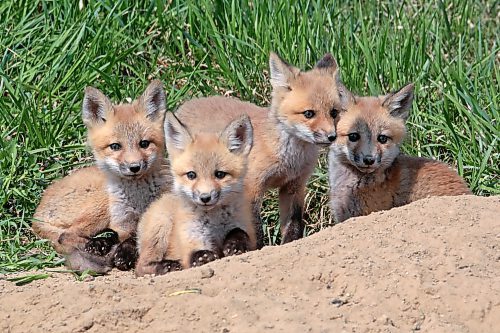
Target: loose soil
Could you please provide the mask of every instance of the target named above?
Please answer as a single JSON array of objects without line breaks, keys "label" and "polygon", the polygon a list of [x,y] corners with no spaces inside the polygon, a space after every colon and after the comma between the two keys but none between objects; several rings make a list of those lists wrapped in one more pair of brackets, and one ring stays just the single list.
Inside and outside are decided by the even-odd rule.
[{"label": "loose soil", "polygon": [[0,332],[288,332],[500,332],[500,197],[463,196],[425,199],[407,206],[352,219],[296,242],[217,261],[202,267],[155,277],[135,278],[132,272],[117,272],[82,282],[76,280],[71,274],[51,273],[52,277],[22,286],[4,280],[0,281]]}]

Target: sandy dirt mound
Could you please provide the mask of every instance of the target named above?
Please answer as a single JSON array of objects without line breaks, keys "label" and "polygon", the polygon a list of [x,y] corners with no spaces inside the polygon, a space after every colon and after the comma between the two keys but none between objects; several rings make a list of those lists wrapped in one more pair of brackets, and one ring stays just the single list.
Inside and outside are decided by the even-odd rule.
[{"label": "sandy dirt mound", "polygon": [[10,282],[0,280],[0,332],[11,332],[248,332],[500,332],[500,197],[465,197],[426,199],[401,208],[353,219],[304,239],[281,247],[269,247],[237,257],[226,258],[203,267],[158,277],[135,278],[131,272],[117,272],[85,282],[78,282],[69,274],[55,274],[50,278],[19,287]]}]

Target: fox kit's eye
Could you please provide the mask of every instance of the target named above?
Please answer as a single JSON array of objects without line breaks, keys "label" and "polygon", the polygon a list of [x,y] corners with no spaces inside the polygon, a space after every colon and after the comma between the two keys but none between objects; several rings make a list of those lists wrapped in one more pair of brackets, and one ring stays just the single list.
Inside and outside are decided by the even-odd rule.
[{"label": "fox kit's eye", "polygon": [[121,145],[118,143],[113,143],[109,145],[109,148],[114,151],[117,151],[121,149]]},{"label": "fox kit's eye", "polygon": [[307,110],[303,112],[304,117],[308,119],[310,119],[314,117],[315,115],[315,111],[311,110]]},{"label": "fox kit's eye", "polygon": [[146,140],[141,140],[139,143],[140,148],[141,148],[145,149],[149,147],[150,143],[150,141]]},{"label": "fox kit's eye", "polygon": [[337,109],[333,108],[330,112],[330,116],[335,119],[338,115],[338,113],[339,113]]},{"label": "fox kit's eye", "polygon": [[379,143],[383,144],[387,143],[387,142],[389,138],[385,135],[378,135],[377,139]]},{"label": "fox kit's eye", "polygon": [[197,176],[195,172],[194,171],[190,171],[186,173],[187,178],[190,180],[194,180],[196,177]]},{"label": "fox kit's eye", "polygon": [[360,135],[357,133],[351,133],[347,135],[349,136],[348,137],[349,141],[354,142],[358,141],[360,139]]},{"label": "fox kit's eye", "polygon": [[223,179],[227,174],[226,172],[222,171],[215,171],[215,177],[218,179]]}]

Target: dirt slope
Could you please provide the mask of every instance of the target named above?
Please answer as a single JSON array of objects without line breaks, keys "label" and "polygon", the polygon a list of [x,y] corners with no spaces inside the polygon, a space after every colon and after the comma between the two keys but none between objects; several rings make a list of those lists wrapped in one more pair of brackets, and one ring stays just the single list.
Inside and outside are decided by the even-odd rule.
[{"label": "dirt slope", "polygon": [[[0,281],[0,332],[7,332],[223,332],[445,332],[500,332],[500,197],[485,198],[469,196],[465,197],[427,199],[404,207],[351,220],[302,240],[280,247],[270,247],[238,257],[227,258],[202,267],[159,277],[135,278],[131,272],[118,272],[86,282],[78,282],[70,275],[61,274],[20,287],[6,281]],[[197,287],[202,293],[170,295],[175,292]]]}]

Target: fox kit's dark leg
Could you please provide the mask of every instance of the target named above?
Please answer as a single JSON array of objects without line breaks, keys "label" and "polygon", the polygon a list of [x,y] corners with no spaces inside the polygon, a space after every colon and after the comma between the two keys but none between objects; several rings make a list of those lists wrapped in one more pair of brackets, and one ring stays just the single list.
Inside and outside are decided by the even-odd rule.
[{"label": "fox kit's dark leg", "polygon": [[[136,231],[138,221],[140,217],[133,213],[125,215],[120,219],[112,219],[110,225],[110,229],[114,230],[118,235],[120,243],[114,252],[113,259],[115,267],[121,270],[128,270],[135,267],[138,255],[137,252],[137,246],[135,233]],[[114,211],[120,207],[113,207],[112,212],[112,216],[117,215]]]},{"label": "fox kit's dark leg", "polygon": [[[101,252],[109,252],[108,245],[111,249],[113,241],[106,245],[99,243],[95,249],[87,248],[90,238],[94,236],[107,227],[109,223],[109,218],[101,216],[94,216],[91,214],[83,218],[79,219],[73,223],[71,227],[61,234],[58,241],[60,244],[72,246],[72,250],[64,253],[65,264],[68,268],[79,271],[83,271],[89,269],[99,273],[104,273],[108,271],[113,267],[109,256],[98,254]],[[101,249],[107,247],[103,250]]]},{"label": "fox kit's dark leg", "polygon": [[238,255],[247,252],[250,248],[250,244],[249,246],[250,240],[248,234],[242,230],[237,228],[229,232],[224,241],[222,250],[224,256]]},{"label": "fox kit's dark leg", "polygon": [[117,233],[110,229],[105,229],[98,233],[103,235],[103,233],[108,234],[100,236],[91,238],[85,245],[84,249],[86,252],[94,255],[103,256],[109,253],[114,245],[118,244],[119,241]]},{"label": "fox kit's dark leg", "polygon": [[215,260],[219,259],[221,256],[215,252],[210,250],[198,250],[200,251],[196,251],[191,254],[190,263],[190,267],[197,267],[206,264]]},{"label": "fox kit's dark leg", "polygon": [[135,236],[132,236],[127,239],[118,245],[114,254],[113,260],[115,267],[121,270],[127,270],[131,269],[135,267],[138,256],[137,249],[137,244]]},{"label": "fox kit's dark leg", "polygon": [[163,275],[170,272],[183,270],[180,261],[176,260],[169,260],[165,259],[160,261],[154,261],[143,264],[142,263],[139,269],[139,261],[138,266],[136,270],[136,276],[142,276],[148,274]]},{"label": "fox kit's dark leg", "polygon": [[264,245],[264,236],[263,225],[261,217],[261,212],[262,200],[260,199],[255,199],[252,203],[252,213],[254,221],[253,222],[255,226],[256,237],[257,243],[257,249],[261,249]]},{"label": "fox kit's dark leg", "polygon": [[[106,214],[86,214],[75,220],[70,227],[63,231],[58,237],[57,241],[60,246],[67,249],[70,248],[74,249],[85,250],[85,246],[89,239],[94,236],[107,227],[109,223],[109,219],[103,216]],[[61,253],[68,253],[72,251],[64,251]]]},{"label": "fox kit's dark leg", "polygon": [[302,218],[305,192],[305,187],[306,179],[302,179],[293,181],[280,188],[279,197],[280,221],[282,240],[282,244],[287,243],[302,238],[305,226],[304,222]]}]

